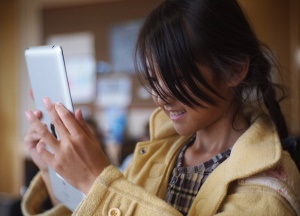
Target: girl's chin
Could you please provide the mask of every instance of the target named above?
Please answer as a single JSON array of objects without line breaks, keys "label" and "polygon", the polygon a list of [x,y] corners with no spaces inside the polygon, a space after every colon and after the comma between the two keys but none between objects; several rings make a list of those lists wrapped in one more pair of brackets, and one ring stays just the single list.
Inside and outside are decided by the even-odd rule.
[{"label": "girl's chin", "polygon": [[188,136],[193,134],[195,132],[192,132],[185,129],[187,128],[178,127],[174,126],[175,129],[178,134],[182,136]]}]

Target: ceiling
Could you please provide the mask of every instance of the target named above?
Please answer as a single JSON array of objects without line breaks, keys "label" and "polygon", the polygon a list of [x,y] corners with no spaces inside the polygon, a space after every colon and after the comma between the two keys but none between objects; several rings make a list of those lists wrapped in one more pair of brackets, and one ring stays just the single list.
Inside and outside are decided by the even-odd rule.
[{"label": "ceiling", "polygon": [[126,1],[130,1],[128,0],[42,0],[43,4],[43,5],[45,8],[60,7],[72,6],[83,5],[94,3],[100,3],[115,2]]}]

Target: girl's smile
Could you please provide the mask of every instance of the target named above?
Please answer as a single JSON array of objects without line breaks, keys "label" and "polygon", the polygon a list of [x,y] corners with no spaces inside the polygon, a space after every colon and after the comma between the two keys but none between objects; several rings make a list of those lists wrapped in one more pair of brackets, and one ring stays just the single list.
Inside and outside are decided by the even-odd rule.
[{"label": "girl's smile", "polygon": [[170,106],[172,105],[167,104],[162,107],[168,115],[169,116],[171,120],[176,121],[180,120],[180,119],[184,118],[185,114],[187,113],[186,109],[182,108],[177,108]]},{"label": "girl's smile", "polygon": [[182,111],[169,111],[169,115],[172,120],[174,121],[179,120],[185,116],[183,115],[187,112],[184,110],[180,110]]}]

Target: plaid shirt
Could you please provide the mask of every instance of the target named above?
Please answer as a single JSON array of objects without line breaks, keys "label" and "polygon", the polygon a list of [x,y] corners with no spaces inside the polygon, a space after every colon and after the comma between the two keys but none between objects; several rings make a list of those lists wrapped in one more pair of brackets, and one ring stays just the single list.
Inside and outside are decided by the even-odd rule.
[{"label": "plaid shirt", "polygon": [[222,153],[215,156],[210,160],[196,166],[187,167],[183,167],[183,162],[184,154],[186,150],[195,140],[195,136],[193,136],[182,149],[178,156],[176,165],[172,173],[169,184],[165,200],[168,203],[179,211],[184,215],[187,215],[190,208],[201,187],[207,178],[213,171],[215,168],[229,157],[231,152],[231,148]]}]

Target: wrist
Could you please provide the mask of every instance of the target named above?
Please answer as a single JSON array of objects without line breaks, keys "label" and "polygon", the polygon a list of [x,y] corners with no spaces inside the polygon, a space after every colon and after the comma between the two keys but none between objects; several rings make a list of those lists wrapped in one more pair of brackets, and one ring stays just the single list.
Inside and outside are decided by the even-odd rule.
[{"label": "wrist", "polygon": [[88,178],[86,180],[81,186],[80,184],[78,189],[86,195],[87,195],[92,187],[96,180],[102,173],[106,167],[103,169],[99,170],[92,175]]},{"label": "wrist", "polygon": [[40,173],[42,178],[44,182],[49,195],[49,199],[50,199],[52,204],[51,205],[51,206],[55,206],[59,203],[57,199],[55,197],[53,193],[50,180],[50,176],[48,170],[49,169],[43,169],[45,170],[40,170]]},{"label": "wrist", "polygon": [[48,169],[40,169],[40,173],[43,178],[46,177],[48,178],[49,177],[49,173]]}]

